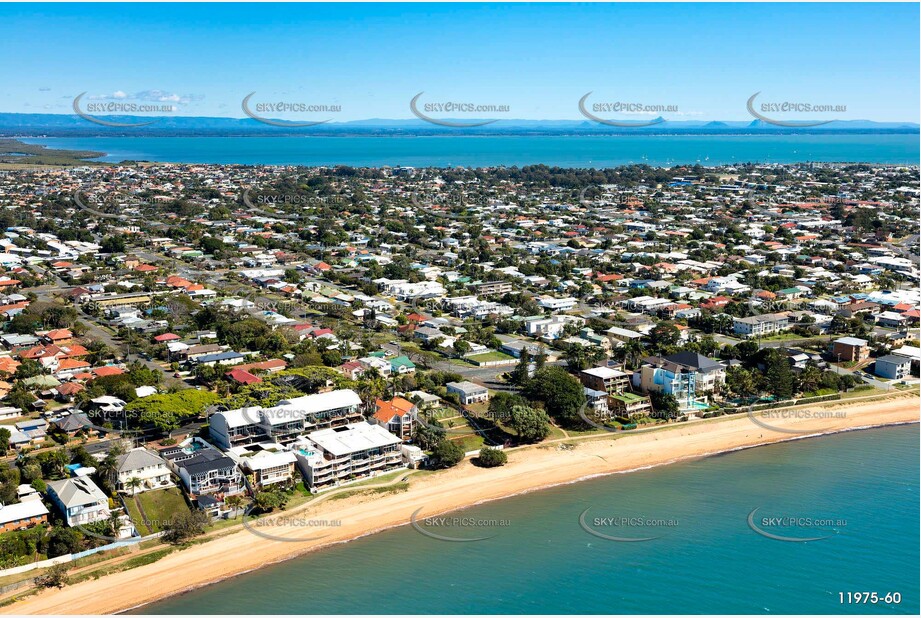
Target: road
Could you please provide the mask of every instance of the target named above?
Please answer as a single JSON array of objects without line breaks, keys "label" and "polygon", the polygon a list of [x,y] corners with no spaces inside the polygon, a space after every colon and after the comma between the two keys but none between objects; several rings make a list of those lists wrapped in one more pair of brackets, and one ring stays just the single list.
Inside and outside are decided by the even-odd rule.
[{"label": "road", "polygon": [[[153,370],[163,373],[164,379],[164,385],[180,388],[192,388],[186,382],[173,378],[172,373],[155,362],[144,358],[136,354],[132,356],[126,344],[108,329],[103,327],[96,318],[81,313],[79,320],[87,326],[87,337],[101,341],[111,348],[125,354],[125,362],[136,360]],[[55,295],[63,294],[74,288],[65,284],[61,280],[56,278],[59,284],[47,285],[32,288],[31,291],[35,292],[39,301],[47,303],[55,303]]]}]

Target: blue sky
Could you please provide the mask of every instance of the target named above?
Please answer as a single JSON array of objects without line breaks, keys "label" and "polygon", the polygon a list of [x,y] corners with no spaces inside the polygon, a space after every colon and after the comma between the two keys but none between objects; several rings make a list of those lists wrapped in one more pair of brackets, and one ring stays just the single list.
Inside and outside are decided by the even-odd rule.
[{"label": "blue sky", "polygon": [[626,101],[678,107],[668,119],[751,120],[744,103],[757,90],[766,102],[794,101],[847,106],[836,118],[918,122],[919,118],[919,5],[913,4],[299,4],[4,4],[0,5],[0,112],[70,113],[73,98],[86,90],[88,100],[170,103],[179,115],[242,117],[241,98],[256,91],[253,100],[340,105],[334,119],[411,118],[409,100],[422,90],[425,102],[464,102],[510,106],[506,118],[578,119],[578,98],[593,90],[592,102]]}]

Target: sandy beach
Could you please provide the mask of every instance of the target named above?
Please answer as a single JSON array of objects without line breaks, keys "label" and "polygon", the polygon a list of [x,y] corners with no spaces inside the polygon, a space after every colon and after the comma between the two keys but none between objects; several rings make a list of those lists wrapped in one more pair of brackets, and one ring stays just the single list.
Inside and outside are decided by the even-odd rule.
[{"label": "sandy beach", "polygon": [[[299,555],[332,543],[341,542],[390,527],[408,524],[412,514],[421,508],[420,517],[434,515],[478,503],[585,478],[663,464],[733,450],[820,434],[884,425],[919,422],[919,397],[907,395],[888,399],[805,409],[844,412],[831,418],[805,418],[801,415],[763,419],[772,426],[806,432],[799,434],[768,430],[746,417],[682,423],[663,430],[570,442],[576,446],[564,450],[559,443],[510,451],[507,466],[487,470],[473,467],[469,460],[450,470],[411,478],[408,491],[326,501],[284,513],[295,524],[270,527],[271,534],[293,540],[315,538],[300,542],[273,541],[243,530],[179,551],[151,564],[63,588],[44,591],[3,608],[6,614],[102,614],[118,612]],[[341,526],[324,528],[304,526],[303,519],[340,520]]]}]

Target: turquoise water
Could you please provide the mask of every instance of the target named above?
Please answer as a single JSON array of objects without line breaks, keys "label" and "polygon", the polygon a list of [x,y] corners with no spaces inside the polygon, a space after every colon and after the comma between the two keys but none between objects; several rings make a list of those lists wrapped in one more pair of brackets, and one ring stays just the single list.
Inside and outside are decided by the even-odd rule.
[{"label": "turquoise water", "polygon": [[[143,608],[136,613],[232,614],[297,613],[323,614],[468,613],[480,614],[645,613],[833,614],[880,613],[917,614],[919,610],[919,429],[916,425],[848,433],[781,444],[563,486],[462,510],[463,516],[509,523],[505,526],[425,528],[456,537],[496,536],[479,542],[454,543],[433,539],[405,526],[272,566]],[[820,530],[830,538],[809,543],[776,541],[752,532],[746,518],[756,507],[761,528],[785,536],[815,536],[816,528],[763,528],[760,517],[785,515],[836,520]],[[838,592],[901,592],[901,605],[841,605]],[[594,517],[639,517],[648,520],[671,520],[675,526],[598,528]],[[660,538],[646,542],[614,542],[591,535],[579,526],[579,516],[588,508],[587,526],[608,535]]]},{"label": "turquoise water", "polygon": [[266,165],[437,166],[506,166],[534,164],[568,167],[609,167],[633,163],[645,163],[658,166],[698,163],[712,165],[746,162],[789,163],[804,162],[859,162],[919,164],[919,140],[917,134],[822,134],[816,135],[631,135],[601,136],[379,137],[289,137],[157,138],[153,137],[41,138],[22,140],[32,144],[41,144],[54,148],[105,152],[104,161],[141,160],[198,163]]}]

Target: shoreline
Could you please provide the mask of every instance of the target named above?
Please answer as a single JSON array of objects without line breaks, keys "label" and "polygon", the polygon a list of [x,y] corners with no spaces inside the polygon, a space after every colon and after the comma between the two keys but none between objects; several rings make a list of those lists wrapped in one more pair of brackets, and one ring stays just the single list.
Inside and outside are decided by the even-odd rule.
[{"label": "shoreline", "polygon": [[[775,420],[776,426],[804,431],[802,435],[772,434],[745,418],[730,418],[711,423],[694,422],[671,426],[669,430],[580,441],[571,450],[541,444],[510,452],[509,463],[497,469],[474,468],[469,460],[442,472],[411,480],[407,491],[379,495],[358,495],[300,507],[277,514],[282,517],[298,513],[339,518],[343,523],[342,528],[320,538],[311,536],[317,529],[287,525],[272,532],[283,539],[304,544],[293,548],[280,541],[268,541],[243,529],[173,553],[153,563],[56,590],[42,591],[3,608],[2,613],[58,613],[95,614],[124,612],[303,555],[410,523],[410,514],[421,507],[429,517],[558,486],[616,474],[622,474],[769,445],[875,428],[919,423],[919,398],[907,394],[879,401],[833,405],[846,411],[844,418]],[[175,574],[181,568],[186,580],[177,583]],[[616,462],[609,461],[604,455],[620,457]],[[658,442],[656,451],[648,448]]]},{"label": "shoreline", "polygon": [[[482,134],[334,133],[302,134],[249,134],[105,135],[18,135],[7,138],[27,145],[51,148],[56,140],[139,139],[308,139],[375,139],[400,140],[461,138],[466,139],[569,139],[622,137],[675,139],[770,138],[847,137],[880,135],[891,136],[916,135],[920,131],[869,131],[853,130],[828,130],[816,133],[798,132],[693,133],[662,133],[538,134],[530,133]],[[131,165],[153,166],[161,164],[170,165],[230,165],[280,167],[295,165],[309,168],[342,165],[363,169],[404,165],[398,161],[404,154],[393,154],[394,160],[367,162],[332,160],[305,163],[294,161],[270,163],[244,162],[236,158],[231,162],[220,162],[179,158],[175,161],[164,158],[147,159],[121,155],[116,152],[92,151],[98,156],[80,160],[82,165],[116,166]],[[761,156],[751,155],[750,160],[765,164],[794,165],[814,163],[831,166],[872,165],[916,168],[919,162],[912,154],[903,159],[893,160],[882,155],[875,159],[840,159],[828,160],[799,155],[783,161],[776,161],[766,155]],[[577,163],[559,162],[550,165],[567,169],[610,169],[632,165],[638,161],[656,168],[668,168],[677,165],[703,164],[703,168],[714,169],[736,163],[732,160],[713,161],[690,158],[672,160],[668,158],[652,163],[637,156],[632,159],[596,163],[592,158]],[[446,169],[460,166],[466,169],[535,165],[540,165],[542,161],[494,162],[489,163],[477,162],[462,165],[446,161],[414,166],[437,169]],[[119,157],[118,160],[100,160],[108,157]]]}]

